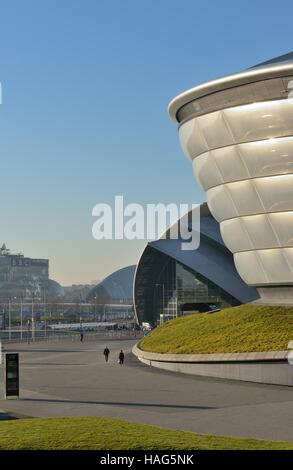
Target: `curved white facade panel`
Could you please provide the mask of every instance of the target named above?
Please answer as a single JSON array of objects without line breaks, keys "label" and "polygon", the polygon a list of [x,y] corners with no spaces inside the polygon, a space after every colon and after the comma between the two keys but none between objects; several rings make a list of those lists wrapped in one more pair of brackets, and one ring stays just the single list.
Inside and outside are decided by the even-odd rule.
[{"label": "curved white facade panel", "polygon": [[226,245],[233,253],[255,249],[275,248],[284,247],[293,247],[293,211],[288,212],[284,212],[265,214],[234,218],[221,223],[221,235]]},{"label": "curved white facade panel", "polygon": [[247,284],[262,285],[268,284],[273,285],[289,285],[292,283],[293,269],[293,247],[285,249],[283,248],[262,250],[258,250],[236,253],[234,256],[235,265],[241,277]]},{"label": "curved white facade panel", "polygon": [[287,174],[293,173],[293,137],[285,137],[283,138],[271,139],[249,143],[241,144],[217,149],[204,153],[200,155],[192,161],[195,174],[202,187],[207,190],[213,187],[224,183],[260,177]]},{"label": "curved white facade panel", "polygon": [[[182,147],[188,158],[192,160],[193,169],[200,184],[206,192],[208,205],[212,214],[219,223],[223,240],[233,254],[236,267],[240,275],[247,284],[259,286],[284,286],[293,285],[293,99],[284,90],[293,69],[293,60],[286,65],[276,64],[246,72],[222,80],[224,89],[221,89],[221,81],[211,82],[209,95],[209,84],[191,90],[180,96],[171,103],[171,116],[179,121],[179,135]],[[253,97],[246,87],[247,104],[242,93],[237,102],[238,81],[242,88],[245,81],[253,86]],[[279,73],[279,81],[274,81],[274,89],[266,88],[266,78],[276,77]],[[207,97],[208,111],[204,114],[203,88]],[[228,106],[229,96],[233,96],[233,106]],[[197,112],[196,102],[200,99],[200,112]],[[213,99],[217,110],[213,111]],[[219,109],[221,99],[223,109]]]},{"label": "curved white facade panel", "polygon": [[214,112],[191,119],[180,126],[179,131],[180,142],[188,158],[192,159],[206,151],[234,144],[288,136],[293,136],[293,99],[280,100],[237,106]]},{"label": "curved white facade panel", "polygon": [[209,207],[213,215],[218,222],[234,217],[281,211],[288,211],[293,210],[293,174],[273,176],[258,178],[223,184],[207,190],[207,198]]}]

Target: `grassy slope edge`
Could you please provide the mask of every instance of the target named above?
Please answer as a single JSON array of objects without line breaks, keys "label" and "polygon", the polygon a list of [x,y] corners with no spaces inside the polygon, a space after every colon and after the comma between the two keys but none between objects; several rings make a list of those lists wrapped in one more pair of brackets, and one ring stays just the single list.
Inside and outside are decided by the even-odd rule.
[{"label": "grassy slope edge", "polygon": [[133,423],[128,421],[108,418],[86,417],[72,417],[66,418],[23,419],[12,421],[2,421],[0,428],[0,450],[114,450],[134,450],[138,449],[145,450],[176,450],[183,449],[194,450],[198,449],[209,450],[223,449],[236,450],[244,449],[249,450],[293,450],[293,442],[270,441],[205,435],[182,431],[165,429],[159,427]]},{"label": "grassy slope edge", "polygon": [[287,350],[289,341],[293,340],[293,308],[280,307],[276,306],[242,305],[238,307],[228,308],[213,314],[194,314],[172,320],[157,328],[142,340],[140,344],[141,349],[152,352],[181,354],[227,353],[246,352]]}]

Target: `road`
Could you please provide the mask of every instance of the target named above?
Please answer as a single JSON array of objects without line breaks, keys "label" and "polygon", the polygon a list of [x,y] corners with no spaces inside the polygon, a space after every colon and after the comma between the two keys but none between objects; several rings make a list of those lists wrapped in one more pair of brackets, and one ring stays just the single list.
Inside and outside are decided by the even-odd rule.
[{"label": "road", "polygon": [[[293,441],[293,388],[196,377],[157,370],[142,364],[130,353],[135,340],[114,340],[110,341],[84,342],[84,343],[65,341],[57,343],[36,343],[32,345],[14,345],[6,346],[6,350],[20,353],[20,378],[21,396],[19,400],[0,400],[0,408],[24,417],[75,416],[102,416],[123,418],[138,422],[203,433]],[[125,366],[121,366],[116,362],[120,348],[126,352]],[[107,343],[111,353],[109,363],[105,363],[102,352]],[[3,380],[1,380],[1,399],[3,396]]]}]

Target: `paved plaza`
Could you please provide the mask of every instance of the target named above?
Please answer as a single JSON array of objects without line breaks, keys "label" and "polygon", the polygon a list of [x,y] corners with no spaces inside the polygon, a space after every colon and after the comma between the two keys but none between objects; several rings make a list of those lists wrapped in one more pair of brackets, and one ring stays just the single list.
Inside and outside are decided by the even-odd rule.
[{"label": "paved plaza", "polygon": [[[20,385],[21,395],[19,400],[3,400],[3,367],[1,367],[1,393],[0,408],[19,417],[89,416],[99,416],[123,418],[138,422],[204,433],[282,440],[293,440],[293,388],[195,377],[157,370],[142,364],[131,354],[131,348],[135,344],[135,340],[100,340],[81,343],[69,341],[14,345],[6,345],[6,350],[20,353]],[[126,354],[124,367],[118,364],[118,354],[121,348]],[[107,345],[111,351],[109,362],[105,363],[102,350]]]}]

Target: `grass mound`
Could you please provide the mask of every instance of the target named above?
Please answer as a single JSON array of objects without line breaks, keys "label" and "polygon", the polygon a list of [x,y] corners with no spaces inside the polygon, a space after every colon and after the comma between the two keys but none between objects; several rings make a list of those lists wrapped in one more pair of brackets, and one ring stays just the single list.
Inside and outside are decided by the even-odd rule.
[{"label": "grass mound", "polygon": [[287,350],[289,341],[293,340],[293,308],[251,305],[242,305],[238,307],[228,308],[213,314],[194,314],[172,320],[157,328],[142,340],[140,344],[141,349],[152,352],[185,354],[253,352]]},{"label": "grass mound", "polygon": [[72,417],[68,418],[24,419],[1,422],[0,433],[0,450],[137,450],[176,450],[185,449],[189,450],[204,449],[208,450],[223,449],[235,450],[239,449],[252,450],[286,450],[293,449],[293,442],[269,441],[204,435],[181,431],[164,429],[159,427],[133,423],[126,421],[107,418],[85,417]]}]

